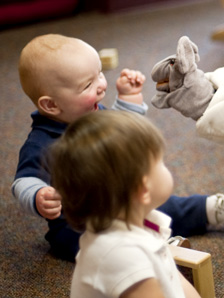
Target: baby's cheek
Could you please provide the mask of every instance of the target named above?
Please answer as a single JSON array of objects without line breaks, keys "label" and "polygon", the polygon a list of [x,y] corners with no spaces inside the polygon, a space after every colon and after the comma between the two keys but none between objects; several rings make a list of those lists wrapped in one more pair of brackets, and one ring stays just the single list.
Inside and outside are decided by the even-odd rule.
[{"label": "baby's cheek", "polygon": [[95,96],[91,96],[88,101],[88,103],[90,106],[94,105],[97,99],[97,97]]},{"label": "baby's cheek", "polygon": [[85,108],[88,109],[93,107],[96,102],[96,98],[97,99],[95,95],[91,95],[87,97],[86,96],[84,103]]}]

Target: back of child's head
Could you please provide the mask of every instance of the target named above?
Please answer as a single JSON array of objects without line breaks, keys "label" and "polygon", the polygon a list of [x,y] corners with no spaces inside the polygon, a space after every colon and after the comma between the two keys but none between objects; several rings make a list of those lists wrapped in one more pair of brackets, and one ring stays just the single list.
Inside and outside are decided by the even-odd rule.
[{"label": "back of child's head", "polygon": [[70,125],[63,136],[54,145],[51,152],[52,164],[51,166],[53,185],[59,192],[62,196],[63,209],[68,221],[76,230],[81,231],[85,229],[87,222],[91,225],[94,231],[98,232],[103,230],[110,226],[112,220],[118,217],[121,212],[124,212],[127,225],[130,210],[132,197],[142,184],[143,176],[150,172],[151,162],[160,157],[164,149],[164,141],[162,135],[154,125],[146,118],[137,114],[126,112],[104,110],[90,113],[84,116]]}]

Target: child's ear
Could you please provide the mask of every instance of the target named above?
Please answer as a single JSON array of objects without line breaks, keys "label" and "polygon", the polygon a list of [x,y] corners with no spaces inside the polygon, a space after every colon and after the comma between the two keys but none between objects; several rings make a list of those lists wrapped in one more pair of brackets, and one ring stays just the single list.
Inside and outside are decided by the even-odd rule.
[{"label": "child's ear", "polygon": [[144,176],[142,180],[142,184],[139,190],[139,198],[140,202],[144,205],[146,205],[150,204],[151,200],[150,189],[150,181],[148,176]]},{"label": "child's ear", "polygon": [[47,96],[43,96],[38,99],[38,107],[42,112],[56,116],[57,115],[60,113],[60,110],[58,106],[54,100],[51,97]]}]

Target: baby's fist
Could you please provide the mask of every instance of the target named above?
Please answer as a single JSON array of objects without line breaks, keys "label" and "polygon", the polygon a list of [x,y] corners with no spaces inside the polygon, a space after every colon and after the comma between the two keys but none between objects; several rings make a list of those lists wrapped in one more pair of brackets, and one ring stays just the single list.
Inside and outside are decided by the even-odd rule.
[{"label": "baby's fist", "polygon": [[61,199],[62,199],[60,195],[53,187],[49,186],[41,188],[37,193],[36,196],[36,205],[37,209],[41,216],[48,219],[54,219],[60,216],[62,207],[61,203]]},{"label": "baby's fist", "polygon": [[143,99],[141,93],[143,85],[145,81],[145,76],[139,71],[131,70],[126,68],[122,70],[120,76],[117,80],[116,84],[118,92],[118,95],[119,99],[122,99],[126,101],[138,104],[142,104]]}]

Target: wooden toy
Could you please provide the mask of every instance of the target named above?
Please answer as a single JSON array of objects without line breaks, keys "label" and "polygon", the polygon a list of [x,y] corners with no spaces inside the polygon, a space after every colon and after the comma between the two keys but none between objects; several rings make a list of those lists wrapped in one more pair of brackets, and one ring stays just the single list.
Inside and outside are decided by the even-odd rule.
[{"label": "wooden toy", "polygon": [[102,65],[103,70],[112,69],[116,68],[118,65],[118,52],[116,48],[106,48],[99,51],[99,55]]}]

